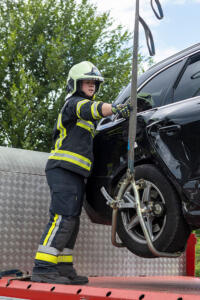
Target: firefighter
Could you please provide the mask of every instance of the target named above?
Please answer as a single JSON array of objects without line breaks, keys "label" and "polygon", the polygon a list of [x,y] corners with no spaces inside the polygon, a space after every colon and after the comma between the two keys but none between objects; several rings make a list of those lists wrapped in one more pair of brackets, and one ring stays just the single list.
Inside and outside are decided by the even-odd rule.
[{"label": "firefighter", "polygon": [[79,217],[81,213],[85,184],[85,180],[89,175],[92,167],[93,155],[93,140],[96,121],[106,116],[117,113],[126,119],[129,115],[130,108],[129,105],[120,105],[114,106],[108,103],[104,103],[100,101],[94,101],[94,95],[98,92],[100,85],[104,80],[100,72],[91,62],[85,61],[73,66],[69,73],[67,81],[67,90],[68,94],[66,101],[59,114],[53,132],[54,146],[48,159],[45,171],[51,195],[50,214],[50,218],[41,239],[35,258],[35,263],[31,279],[31,281],[66,284],[86,284],[89,279],[85,276],[78,276],[73,266],[73,250],[79,229]]}]

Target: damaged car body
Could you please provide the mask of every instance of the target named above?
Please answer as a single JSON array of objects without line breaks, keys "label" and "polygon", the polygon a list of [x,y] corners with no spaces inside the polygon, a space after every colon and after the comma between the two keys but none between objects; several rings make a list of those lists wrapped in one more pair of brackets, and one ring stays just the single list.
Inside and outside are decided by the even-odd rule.
[{"label": "damaged car body", "polygon": [[[135,154],[135,174],[136,182],[142,179],[144,183],[140,190],[141,203],[145,212],[144,216],[145,222],[156,248],[161,251],[167,251],[173,253],[177,251],[184,251],[190,231],[200,227],[200,195],[199,191],[200,181],[200,143],[199,139],[200,129],[200,46],[199,43],[159,63],[140,76],[138,83],[138,94],[145,94],[150,95],[153,101],[152,108],[140,111],[137,116],[137,132]],[[97,134],[94,139],[94,164],[92,174],[87,184],[85,208],[92,221],[101,224],[111,224],[112,209],[108,206],[100,190],[103,185],[114,198],[127,168],[128,121],[117,117],[112,116],[103,119],[98,123]],[[134,198],[128,187],[123,199],[126,204],[118,211],[118,235],[128,249],[137,255],[144,257],[154,257],[148,248],[142,231],[139,222],[134,205]],[[130,98],[130,83],[116,99],[114,103],[127,103]],[[132,203],[132,207],[128,207],[128,203]]]}]

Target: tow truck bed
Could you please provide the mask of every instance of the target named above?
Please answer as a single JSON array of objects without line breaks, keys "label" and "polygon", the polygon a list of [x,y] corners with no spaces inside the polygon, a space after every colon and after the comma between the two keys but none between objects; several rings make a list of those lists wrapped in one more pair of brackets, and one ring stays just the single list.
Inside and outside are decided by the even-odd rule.
[{"label": "tow truck bed", "polygon": [[0,281],[0,300],[25,300],[29,299],[34,300],[50,300],[54,299],[59,300],[74,299],[85,300],[116,299],[147,300],[191,300],[200,299],[200,279],[193,277],[173,276],[157,277],[91,277],[89,280],[89,284],[82,286],[74,285],[60,285],[56,284],[34,283],[30,281],[26,281],[12,280],[8,285],[8,278],[2,278]]}]

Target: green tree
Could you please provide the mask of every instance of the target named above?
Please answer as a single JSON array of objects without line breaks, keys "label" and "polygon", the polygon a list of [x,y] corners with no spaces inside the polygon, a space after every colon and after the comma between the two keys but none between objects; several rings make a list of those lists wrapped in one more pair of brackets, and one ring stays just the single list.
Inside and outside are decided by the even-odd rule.
[{"label": "green tree", "polygon": [[82,0],[79,5],[73,0],[0,0],[0,105],[0,145],[43,151],[49,151],[51,143],[52,128],[57,117],[58,112],[63,104],[66,94],[66,81],[68,72],[72,65],[83,60],[92,61],[101,71],[106,80],[98,99],[105,101],[112,101],[121,89],[129,82],[131,73],[131,61],[132,51],[130,47],[131,34],[120,26],[114,28],[113,22],[108,13],[98,13],[96,6],[91,4],[88,0]]},{"label": "green tree", "polygon": [[196,230],[194,231],[196,232],[194,232],[196,236],[197,240],[197,242],[195,248],[195,275],[198,277],[200,277],[200,229]]}]

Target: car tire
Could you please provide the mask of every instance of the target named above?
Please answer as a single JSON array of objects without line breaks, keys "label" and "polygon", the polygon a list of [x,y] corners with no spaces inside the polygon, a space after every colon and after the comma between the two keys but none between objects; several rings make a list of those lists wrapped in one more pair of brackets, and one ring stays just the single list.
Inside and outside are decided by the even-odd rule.
[{"label": "car tire", "polygon": [[[146,214],[145,221],[151,234],[153,240],[153,244],[156,249],[161,252],[166,252],[173,253],[179,251],[183,252],[185,248],[189,235],[191,231],[184,218],[182,212],[181,202],[176,192],[171,184],[165,176],[153,165],[146,164],[148,165],[141,165],[136,167],[135,172],[135,179],[136,183],[139,179],[143,179],[145,183],[145,187],[139,191],[142,206],[147,206],[151,204],[151,207],[156,207],[156,214],[154,210]],[[136,215],[136,209],[132,208],[123,208],[118,211],[117,228],[117,232],[119,237],[125,245],[132,253],[145,258],[153,258],[156,256],[151,253],[144,238],[144,235],[141,228],[138,217]],[[130,197],[134,203],[134,198],[132,194],[131,186],[128,186],[124,194],[126,196]],[[126,197],[124,197],[125,201],[126,203]]]}]

